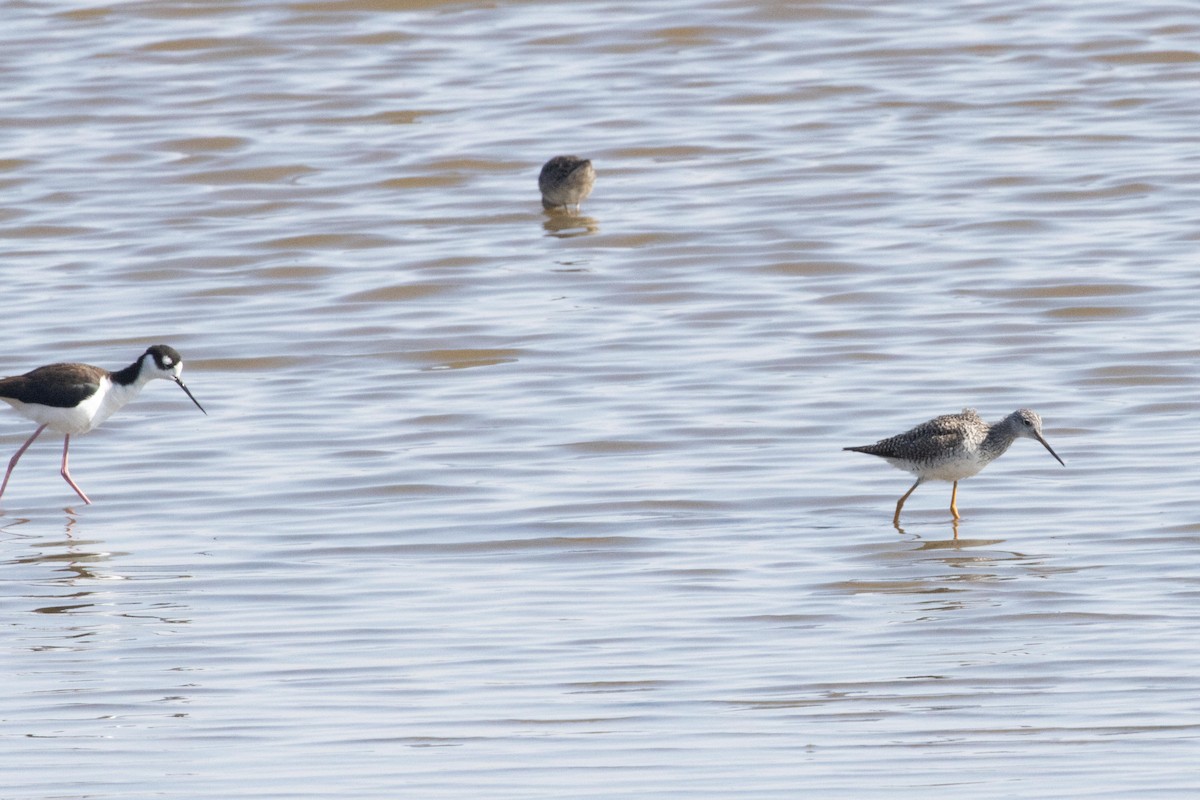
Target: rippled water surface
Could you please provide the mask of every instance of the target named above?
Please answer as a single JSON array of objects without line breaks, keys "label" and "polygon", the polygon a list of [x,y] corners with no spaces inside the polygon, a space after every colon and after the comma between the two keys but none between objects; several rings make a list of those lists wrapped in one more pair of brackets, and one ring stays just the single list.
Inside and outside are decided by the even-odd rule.
[{"label": "rippled water surface", "polygon": [[[1200,790],[1200,415],[1198,230],[1200,26],[1193,7],[1158,3],[454,3],[357,0],[7,4],[0,36],[0,273],[4,292],[2,375],[65,359],[121,368],[157,341],[180,349],[202,416],[174,386],[158,381],[100,430],[72,441],[72,474],[95,502],[83,507],[58,475],[60,436],[45,434],[21,460],[1,504],[0,796],[28,800],[166,798],[1196,797]],[[958,489],[961,523],[951,524],[948,484],[923,484],[893,529],[892,508],[912,479],[880,460],[841,451],[968,405],[994,420],[1023,405],[1037,409],[1065,469],[1028,440]],[[540,163],[561,152],[591,156],[600,176],[580,215],[544,214],[535,189]],[[0,406],[2,457],[18,449],[34,425]]]}]

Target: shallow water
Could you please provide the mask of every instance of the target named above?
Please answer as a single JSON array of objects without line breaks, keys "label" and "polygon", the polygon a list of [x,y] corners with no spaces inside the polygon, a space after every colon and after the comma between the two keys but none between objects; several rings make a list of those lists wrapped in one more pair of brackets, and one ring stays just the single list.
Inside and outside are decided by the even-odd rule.
[{"label": "shallow water", "polygon": [[[346,2],[14,4],[1,34],[0,270],[6,299],[2,375],[63,359],[122,367],[156,341],[179,348],[203,417],[177,389],[158,382],[98,431],[72,442],[72,474],[96,503],[82,507],[56,473],[61,449],[50,435],[25,454],[3,499],[0,533],[6,690],[0,709],[0,796],[17,798],[588,797],[1195,797],[1200,686],[1196,394],[1197,27],[1189,8],[1164,4],[949,4],[869,8],[854,4]],[[996,420],[1021,405],[1038,409],[1066,469],[1029,441],[959,487],[960,525],[951,525],[948,484],[922,485],[895,531],[891,510],[912,479],[876,459],[843,451],[967,405]],[[535,188],[541,162],[566,151],[593,158],[600,176],[579,217],[543,214]],[[32,425],[3,408],[0,445],[13,452]]]}]

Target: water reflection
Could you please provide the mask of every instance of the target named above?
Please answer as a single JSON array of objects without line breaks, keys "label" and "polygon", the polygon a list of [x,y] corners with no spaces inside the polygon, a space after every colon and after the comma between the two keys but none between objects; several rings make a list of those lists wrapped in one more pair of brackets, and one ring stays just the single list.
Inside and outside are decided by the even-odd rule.
[{"label": "water reflection", "polygon": [[108,579],[115,577],[98,569],[98,565],[110,562],[115,553],[97,548],[102,542],[98,540],[80,539],[74,531],[79,523],[79,517],[68,515],[63,525],[62,539],[45,539],[30,537],[26,540],[31,549],[36,548],[32,553],[10,559],[7,563],[14,565],[42,565],[54,567],[54,572],[65,573],[54,577],[49,582],[59,585],[72,585],[77,581],[83,579],[91,580]]},{"label": "water reflection", "polygon": [[[61,533],[42,535],[13,534],[13,542],[21,541],[26,551],[3,562],[7,573],[22,581],[25,589],[10,596],[10,613],[4,618],[11,631],[10,643],[29,652],[99,652],[116,644],[129,630],[116,619],[148,620],[169,625],[191,622],[190,618],[179,614],[177,579],[189,577],[172,572],[164,575],[142,575],[140,580],[117,572],[113,566],[127,554],[103,549],[103,540],[80,537],[80,518],[69,514],[62,523]],[[4,526],[3,531],[11,534],[11,527],[29,522],[23,518]],[[66,621],[50,622],[55,617]]]},{"label": "water reflection", "polygon": [[[827,589],[854,594],[941,595],[968,591],[968,587],[975,584],[992,584],[1011,580],[1029,567],[1041,566],[1041,559],[1020,552],[997,549],[1007,540],[1000,538],[963,538],[952,528],[952,537],[922,540],[919,534],[906,533],[909,542],[874,549],[869,562],[877,566],[870,575],[827,584]],[[951,605],[956,609],[979,604],[965,599]],[[880,571],[879,565],[885,566],[888,571],[904,573],[898,577],[889,577]]]},{"label": "water reflection", "polygon": [[[951,523],[952,540],[959,540],[959,530],[960,518],[952,518]],[[898,533],[902,535],[908,535],[906,530],[900,523],[898,518],[893,518],[892,523],[893,526]]]},{"label": "water reflection", "polygon": [[595,218],[588,216],[582,216],[557,210],[546,210],[543,227],[547,235],[559,238],[571,238],[595,234],[599,229],[598,222]]}]

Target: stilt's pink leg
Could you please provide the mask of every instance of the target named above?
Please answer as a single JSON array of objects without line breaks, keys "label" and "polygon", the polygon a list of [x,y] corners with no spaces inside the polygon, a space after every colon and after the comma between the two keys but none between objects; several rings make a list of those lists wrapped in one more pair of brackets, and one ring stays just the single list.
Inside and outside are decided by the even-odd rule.
[{"label": "stilt's pink leg", "polygon": [[12,472],[20,458],[47,426],[44,424],[36,430],[16,452],[10,460],[3,482],[0,486],[0,497],[4,496],[3,495]]},{"label": "stilt's pink leg", "polygon": [[69,434],[65,436],[62,464],[60,474],[86,504],[91,504],[90,500],[74,481],[69,473],[68,464]]}]

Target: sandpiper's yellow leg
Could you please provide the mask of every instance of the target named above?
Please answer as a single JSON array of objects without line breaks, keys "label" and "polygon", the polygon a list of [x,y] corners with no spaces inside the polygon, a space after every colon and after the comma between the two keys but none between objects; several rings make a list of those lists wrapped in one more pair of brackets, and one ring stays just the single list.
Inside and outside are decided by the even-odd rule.
[{"label": "sandpiper's yellow leg", "polygon": [[955,520],[960,520],[961,518],[956,506],[957,480],[953,484],[952,495],[950,509]]},{"label": "sandpiper's yellow leg", "polygon": [[899,522],[901,510],[905,502],[908,498],[923,481],[919,478],[913,485],[899,500],[897,504],[893,522],[895,526],[899,527]]}]

